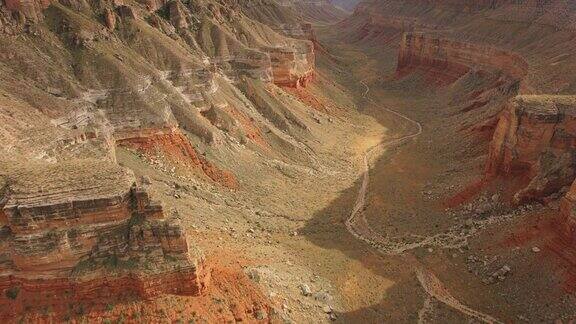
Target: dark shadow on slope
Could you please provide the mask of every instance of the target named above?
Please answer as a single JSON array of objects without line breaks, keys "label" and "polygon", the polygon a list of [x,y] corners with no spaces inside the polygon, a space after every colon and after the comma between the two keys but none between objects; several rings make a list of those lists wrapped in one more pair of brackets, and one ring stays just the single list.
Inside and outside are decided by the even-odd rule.
[{"label": "dark shadow on slope", "polygon": [[[462,117],[456,117],[449,130],[438,131],[434,128],[443,127],[445,116],[462,109],[468,102],[449,102],[452,97],[449,89],[433,90],[416,74],[402,80],[395,80],[390,75],[396,62],[394,49],[389,49],[380,53],[379,60],[388,62],[378,71],[374,72],[378,77],[372,78],[373,92],[379,88],[392,96],[403,97],[420,96],[421,103],[430,100],[431,104],[427,106],[420,104],[412,108],[409,103],[418,102],[417,98],[396,101],[397,105],[391,106],[394,100],[385,99],[372,104],[362,97],[363,90],[359,81],[353,78],[342,80],[356,95],[357,110],[374,118],[394,133],[388,135],[392,137],[412,134],[414,125],[383,111],[379,107],[384,106],[406,113],[416,120],[426,120],[425,133],[415,141],[410,141],[387,152],[372,163],[371,175],[372,181],[369,187],[366,210],[368,220],[375,230],[381,234],[400,235],[404,233],[415,233],[426,235],[441,233],[455,222],[442,218],[441,204],[424,200],[420,193],[425,186],[423,181],[431,181],[444,176],[455,179],[471,173],[480,174],[482,170],[469,170],[483,164],[479,162],[463,166],[462,161],[477,160],[486,152],[478,149],[480,143],[470,135],[464,141],[464,135],[457,130],[457,124],[462,122]],[[450,252],[442,251],[433,255],[421,248],[410,251],[408,256],[383,256],[370,246],[358,240],[348,232],[344,224],[350,213],[358,194],[362,179],[360,178],[327,207],[316,213],[300,232],[312,243],[322,248],[341,251],[351,260],[356,260],[382,281],[391,281],[383,291],[355,291],[356,295],[365,297],[358,303],[369,306],[339,315],[339,321],[346,323],[413,323],[418,321],[418,315],[427,297],[407,260],[414,257],[425,263],[433,264],[441,280],[446,274],[439,271],[448,269],[453,261],[446,261]],[[443,323],[461,323],[466,320],[462,315],[435,301],[435,321]],[[355,61],[358,63],[344,67],[350,69],[369,64],[370,58],[352,52],[338,54],[354,56],[337,58],[336,63]],[[331,279],[336,282],[340,290],[348,294],[355,289],[366,289],[350,283],[351,273],[344,273]],[[456,90],[482,85],[475,75],[467,75],[456,83]],[[486,305],[488,296],[472,297],[475,304]],[[458,156],[452,168],[445,165],[446,156]],[[421,205],[411,215],[405,216],[397,212],[412,209],[414,205]],[[438,149],[432,149],[430,138],[442,141]],[[381,202],[395,199],[397,194],[401,198],[397,205]],[[441,161],[429,170],[418,170],[434,163],[435,158]],[[499,103],[496,99],[487,109],[495,110]],[[469,300],[474,290],[470,289],[462,300]],[[393,176],[392,172],[403,169],[403,176]],[[402,181],[406,181],[413,192],[402,187]],[[404,222],[399,230],[393,222],[400,220]],[[467,289],[471,283],[464,283],[458,287]],[[456,150],[449,145],[461,141]],[[382,221],[377,218],[390,218],[391,222]],[[463,279],[452,276],[450,281]],[[502,305],[507,305],[505,301],[497,301]],[[333,49],[327,53],[335,53]],[[390,179],[390,185],[385,184]]]}]

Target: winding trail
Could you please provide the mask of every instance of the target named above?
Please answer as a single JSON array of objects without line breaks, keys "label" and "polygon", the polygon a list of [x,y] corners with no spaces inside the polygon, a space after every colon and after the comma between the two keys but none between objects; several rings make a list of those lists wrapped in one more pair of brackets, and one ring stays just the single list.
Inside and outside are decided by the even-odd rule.
[{"label": "winding trail", "polygon": [[[370,161],[377,150],[383,150],[417,137],[422,134],[423,130],[422,124],[396,111],[386,108],[382,109],[414,125],[414,131],[409,134],[380,143],[369,148],[363,156],[363,180],[351,212],[345,223],[347,230],[356,238],[367,243],[375,248],[381,253],[387,255],[399,255],[415,248],[433,244],[439,240],[443,241],[452,242],[452,244],[441,244],[445,247],[454,247],[460,244],[458,237],[447,234],[440,234],[430,237],[422,238],[414,243],[396,242],[372,230],[363,212],[366,202],[366,196],[370,180]],[[475,310],[465,305],[455,298],[437,277],[413,256],[409,254],[408,261],[416,270],[416,276],[420,284],[428,295],[422,312],[429,312],[431,307],[430,297],[448,306],[465,315],[487,323],[503,323],[491,316]],[[372,98],[368,97],[371,88],[362,79],[361,83],[366,89],[363,94],[363,98],[373,104],[377,104]],[[422,322],[425,315],[419,314]]]}]

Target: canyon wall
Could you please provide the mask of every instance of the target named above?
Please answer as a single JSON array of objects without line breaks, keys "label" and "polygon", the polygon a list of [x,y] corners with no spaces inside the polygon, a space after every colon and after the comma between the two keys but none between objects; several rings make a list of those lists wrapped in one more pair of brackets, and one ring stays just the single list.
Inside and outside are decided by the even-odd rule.
[{"label": "canyon wall", "polygon": [[304,86],[304,88],[313,77],[315,68],[314,63],[315,59],[314,54],[314,46],[310,43],[301,43],[298,47],[290,49],[278,48],[273,48],[267,49],[271,59],[274,83],[278,85],[299,88],[297,87]]},{"label": "canyon wall", "polygon": [[[546,203],[560,200],[562,220],[567,236],[574,237],[574,186],[569,190],[575,178],[574,135],[574,95],[576,91],[576,61],[573,54],[575,50],[576,2],[563,0],[538,1],[488,0],[467,1],[445,0],[366,0],[359,3],[352,15],[340,23],[345,40],[367,46],[398,50],[395,80],[402,81],[416,72],[425,77],[424,84],[442,86],[442,91],[450,92],[463,87],[465,92],[452,94],[453,114],[445,117],[448,123],[459,123],[459,133],[470,146],[478,145],[478,152],[483,152],[489,146],[484,179],[502,186],[503,193],[512,194],[514,204],[535,201]],[[480,87],[470,89],[474,83]]]},{"label": "canyon wall", "polygon": [[[575,62],[566,55],[576,47],[572,40],[575,29],[576,17],[576,3],[563,0],[541,1],[435,1],[413,0],[408,1],[390,0],[369,0],[360,2],[352,15],[340,24],[344,31],[344,37],[349,41],[366,43],[372,46],[395,46],[400,43],[403,32],[426,34],[433,38],[448,39],[467,44],[504,51],[521,57],[528,65],[528,70],[523,82],[523,93],[554,93],[570,94],[576,91],[576,83],[570,74],[563,73],[563,69],[575,70]],[[510,29],[512,24],[523,24],[526,28],[520,28],[511,33]],[[539,51],[540,44],[548,44],[544,51]]]},{"label": "canyon wall", "polygon": [[567,96],[532,95],[534,96],[520,96],[516,98],[505,107],[500,119],[490,146],[487,169],[488,176],[510,176],[526,178],[525,185],[516,192],[515,201],[521,202],[544,198],[572,184],[576,175],[576,158],[573,153],[576,146],[576,97]]},{"label": "canyon wall", "polygon": [[405,33],[402,38],[399,51],[397,67],[397,73],[400,77],[408,74],[417,69],[422,69],[434,72],[437,77],[437,83],[451,84],[471,69],[481,69],[496,73],[503,73],[513,80],[519,81],[524,78],[528,70],[528,66],[524,59],[518,55],[489,46],[462,42],[422,33]]},{"label": "canyon wall", "polygon": [[[5,186],[1,197],[3,218],[0,286],[5,291],[20,291],[24,299],[39,294],[63,294],[67,290],[79,301],[116,292],[141,298],[150,298],[164,293],[191,295],[199,294],[205,285],[202,257],[189,248],[189,242],[176,216],[167,217],[161,204],[152,200],[144,188],[145,184],[136,185],[132,173],[122,168],[106,162],[86,161],[80,163],[63,163],[49,167],[29,166],[16,169],[3,165]],[[100,276],[107,272],[105,279]]]},{"label": "canyon wall", "polygon": [[[305,87],[314,75],[315,65],[314,35],[311,23],[302,21],[292,8],[278,5],[277,1],[147,0],[129,2],[113,0],[96,2],[68,1],[4,0],[0,4],[0,137],[0,287],[5,297],[0,302],[0,320],[23,313],[26,306],[50,307],[55,304],[97,303],[125,295],[133,299],[151,298],[164,294],[197,295],[204,290],[211,272],[170,207],[151,199],[149,185],[137,181],[134,173],[120,166],[136,161],[162,176],[188,179],[216,191],[241,190],[237,170],[245,171],[241,157],[252,156],[263,163],[268,159],[306,163],[310,153],[299,145],[312,138],[307,126],[315,123],[295,102],[287,96],[276,98],[282,87]],[[194,222],[195,215],[187,214],[186,223]],[[305,4],[308,9],[315,10],[315,4]],[[255,100],[252,90],[262,96]]]}]

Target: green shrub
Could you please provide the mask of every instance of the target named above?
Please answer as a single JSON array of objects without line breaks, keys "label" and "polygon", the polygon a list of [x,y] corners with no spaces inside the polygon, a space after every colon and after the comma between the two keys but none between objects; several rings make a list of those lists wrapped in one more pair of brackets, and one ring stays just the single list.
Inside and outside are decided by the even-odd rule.
[{"label": "green shrub", "polygon": [[12,287],[7,290],[6,290],[5,294],[7,298],[14,300],[16,299],[19,293],[20,289],[19,287]]}]

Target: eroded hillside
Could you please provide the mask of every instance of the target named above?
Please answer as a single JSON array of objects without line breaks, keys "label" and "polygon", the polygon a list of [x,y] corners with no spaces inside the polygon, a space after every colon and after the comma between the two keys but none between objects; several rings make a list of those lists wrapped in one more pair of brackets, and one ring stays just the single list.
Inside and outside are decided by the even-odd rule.
[{"label": "eroded hillside", "polygon": [[[252,163],[266,163],[315,165],[316,153],[306,142],[314,139],[321,117],[281,89],[305,87],[315,75],[314,39],[310,23],[299,18],[292,4],[279,4],[274,1],[71,1],[15,1],[4,1],[0,7],[0,93],[1,179],[2,273],[0,280],[5,297],[0,306],[2,320],[14,320],[27,313],[34,319],[45,317],[60,319],[92,312],[127,298],[148,300],[168,295],[199,296],[209,290],[212,267],[189,232],[191,217],[179,213],[178,207],[162,198],[146,169],[160,172],[154,179],[180,181],[178,188],[200,187],[206,192],[243,192],[258,170],[244,171]],[[254,318],[254,312],[268,312],[266,298],[258,293],[246,297],[235,295],[242,301],[232,313],[212,314],[208,318],[223,320],[228,316]]]},{"label": "eroded hillside", "polygon": [[42,1],[6,0],[0,4],[0,144],[0,319],[4,322],[82,321],[179,322],[391,322],[530,322],[574,319],[576,204],[575,112],[576,106],[576,6],[567,0],[535,1],[366,0],[358,1],[302,0],[150,0]]}]

